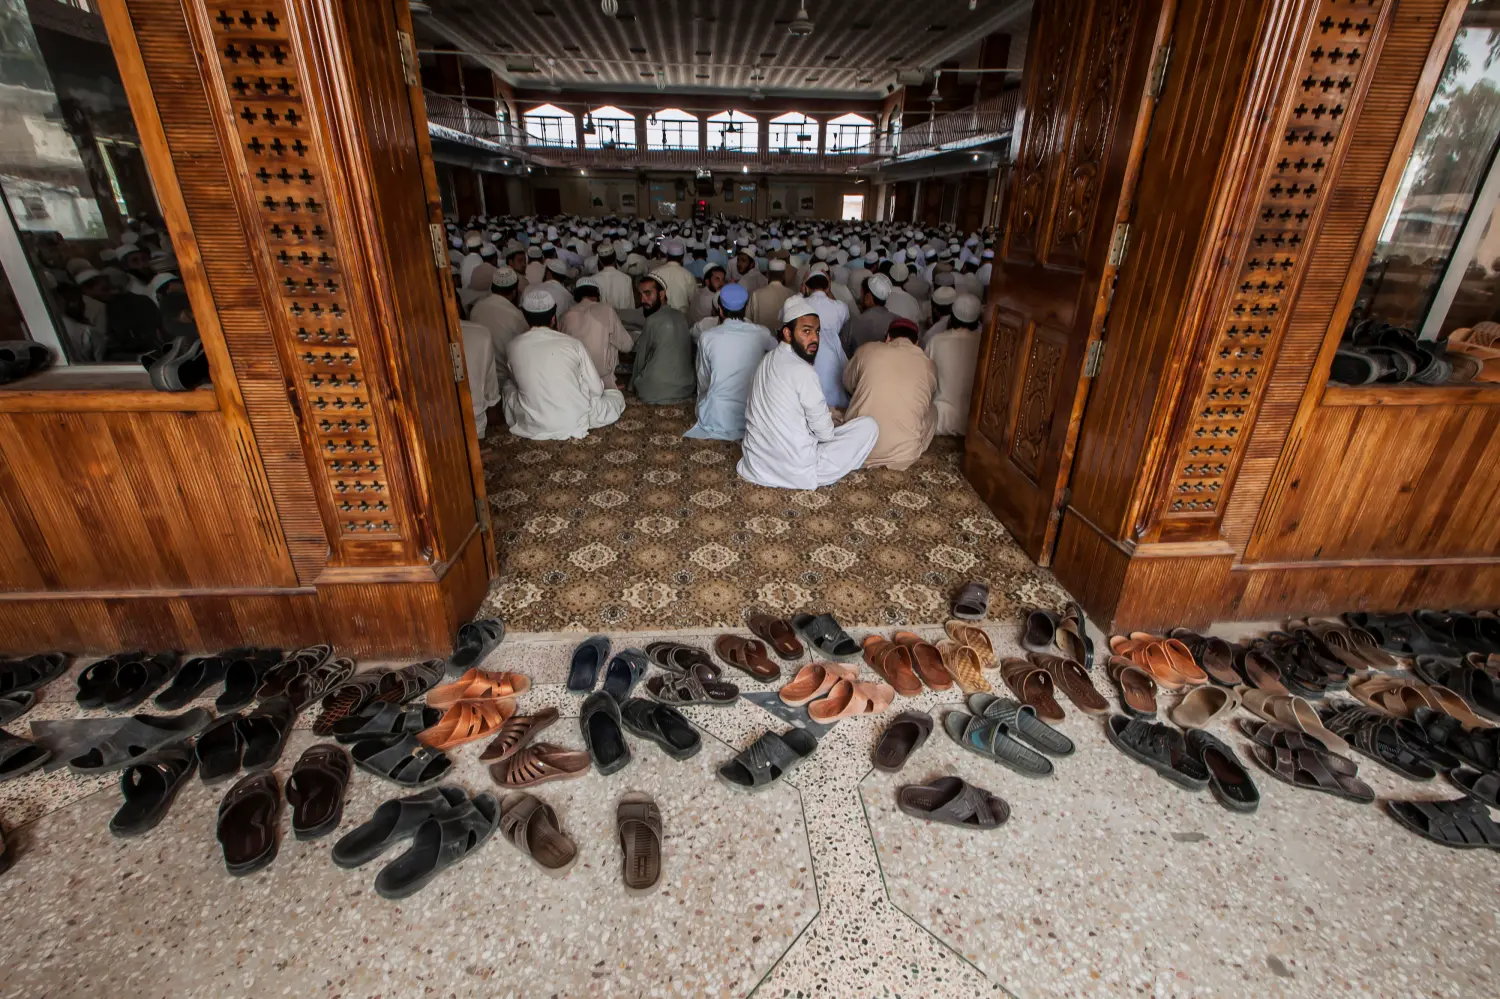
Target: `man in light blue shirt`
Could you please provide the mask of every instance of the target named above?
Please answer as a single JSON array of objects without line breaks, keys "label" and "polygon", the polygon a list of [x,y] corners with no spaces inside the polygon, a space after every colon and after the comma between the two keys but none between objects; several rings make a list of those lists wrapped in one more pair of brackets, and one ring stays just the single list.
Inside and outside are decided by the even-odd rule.
[{"label": "man in light blue shirt", "polygon": [[703,333],[699,341],[696,369],[697,387],[697,423],[684,434],[688,438],[738,440],[744,437],[746,402],[755,373],[766,353],[776,347],[777,341],[767,328],[745,321],[749,295],[742,285],[725,285],[719,293],[718,312],[721,323]]}]

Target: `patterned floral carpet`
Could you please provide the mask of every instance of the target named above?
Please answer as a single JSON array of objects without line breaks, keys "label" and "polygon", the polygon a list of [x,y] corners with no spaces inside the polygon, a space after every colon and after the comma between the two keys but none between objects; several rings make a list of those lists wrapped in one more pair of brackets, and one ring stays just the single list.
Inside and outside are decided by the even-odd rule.
[{"label": "patterned floral carpet", "polygon": [[787,614],[803,610],[832,611],[846,627],[938,623],[946,619],[949,596],[964,581],[979,578],[992,586],[991,615],[1009,618],[1017,607],[1041,603],[1056,607],[1066,598],[1053,579],[1025,556],[960,475],[960,440],[939,437],[921,461],[904,471],[859,470],[830,488],[800,493],[753,486],[736,476],[739,444],[682,438],[692,421],[691,406],[648,407],[632,400],[620,421],[581,440],[539,442],[510,436],[497,420],[481,449],[503,570],[492,588],[485,610],[502,615],[511,631],[640,630],[737,626],[755,609]]}]

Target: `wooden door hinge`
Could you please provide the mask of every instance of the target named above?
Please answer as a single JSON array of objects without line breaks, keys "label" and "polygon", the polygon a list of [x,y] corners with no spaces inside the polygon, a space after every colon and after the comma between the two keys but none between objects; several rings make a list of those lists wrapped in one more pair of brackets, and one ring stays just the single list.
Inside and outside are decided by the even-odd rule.
[{"label": "wooden door hinge", "polygon": [[404,79],[408,87],[417,87],[421,83],[417,71],[418,62],[412,35],[404,30],[398,30],[398,44]]},{"label": "wooden door hinge", "polygon": [[1101,339],[1095,339],[1089,343],[1083,370],[1084,377],[1093,378],[1098,376],[1102,368],[1102,362],[1105,346],[1105,341]]},{"label": "wooden door hinge", "polygon": [[1172,39],[1168,38],[1157,51],[1152,68],[1149,90],[1149,96],[1153,99],[1158,99],[1164,89],[1172,52]]},{"label": "wooden door hinge", "polygon": [[1122,265],[1129,249],[1130,222],[1119,222],[1115,227],[1109,250],[1108,265],[1117,268]]},{"label": "wooden door hinge", "polygon": [[465,366],[462,348],[458,342],[450,342],[449,347],[454,379],[455,383],[462,383],[465,378]]},{"label": "wooden door hinge", "polygon": [[491,523],[487,497],[476,497],[474,502],[476,518],[479,528],[482,533],[489,533],[491,529]]},{"label": "wooden door hinge", "polygon": [[429,226],[430,238],[435,264],[439,270],[446,273],[451,268],[451,262],[448,256],[446,234],[443,226],[432,222]]}]

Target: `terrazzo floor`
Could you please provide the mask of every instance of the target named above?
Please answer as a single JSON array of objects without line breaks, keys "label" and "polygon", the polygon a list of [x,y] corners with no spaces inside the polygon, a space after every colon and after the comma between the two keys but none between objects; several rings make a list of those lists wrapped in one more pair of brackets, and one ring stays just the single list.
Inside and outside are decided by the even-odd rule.
[{"label": "terrazzo floor", "polygon": [[[763,795],[737,793],[713,778],[714,768],[781,721],[743,699],[730,707],[686,710],[705,736],[703,753],[680,764],[633,738],[634,761],[621,773],[540,787],[582,849],[580,863],[562,880],[546,877],[498,835],[411,900],[383,901],[369,887],[381,861],[354,872],[337,869],[326,856],[337,836],[304,844],[284,833],[280,856],[268,869],[242,880],[224,875],[213,835],[216,802],[225,789],[191,782],[161,826],[139,840],[112,840],[104,827],[119,802],[114,780],[53,772],[0,784],[0,815],[19,856],[0,884],[0,996],[830,996],[1491,997],[1500,949],[1500,855],[1448,850],[1409,835],[1379,811],[1292,789],[1255,771],[1264,802],[1255,816],[1234,815],[1157,777],[1108,746],[1099,721],[1071,710],[1061,727],[1079,746],[1049,779],[1028,780],[961,750],[938,731],[896,776],[873,771],[868,759],[886,718],[845,719],[824,736],[811,760]],[[1013,815],[999,830],[975,834],[910,819],[894,807],[897,786],[953,772],[1006,798]],[[632,789],[654,795],[666,827],[664,884],[654,895],[624,894],[612,824],[615,800]],[[578,701],[561,687],[575,635],[512,634],[484,665],[531,675],[522,711],[550,704],[574,714]],[[1454,797],[1442,783],[1412,784],[1369,762],[1359,769],[1382,797]],[[362,821],[394,788],[356,770],[340,832]],[[477,758],[482,742],[456,750],[452,781],[476,793],[492,787]],[[71,682],[58,680],[24,720],[74,716]],[[895,706],[927,708],[937,720],[959,697],[930,692]],[[544,738],[579,748],[577,725],[565,716]],[[283,779],[312,734],[296,732],[276,771]],[[988,626],[1001,654],[1016,651],[1009,619]],[[644,645],[658,633],[615,634],[615,645]],[[776,689],[733,674],[745,692]],[[673,634],[707,646],[710,631]],[[1231,725],[1218,724],[1217,734],[1242,746]]]}]

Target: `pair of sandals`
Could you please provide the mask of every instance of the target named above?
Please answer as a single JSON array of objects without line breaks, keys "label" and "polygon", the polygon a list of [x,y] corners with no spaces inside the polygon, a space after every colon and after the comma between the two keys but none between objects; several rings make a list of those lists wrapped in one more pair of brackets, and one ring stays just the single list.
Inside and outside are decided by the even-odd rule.
[{"label": "pair of sandals", "polygon": [[1005,766],[1027,777],[1046,777],[1053,772],[1054,766],[1049,758],[1071,755],[1075,748],[1072,740],[1039,718],[1034,708],[1016,701],[982,693],[969,695],[966,705],[972,714],[959,711],[948,711],[943,718],[943,726],[946,733],[964,749]]},{"label": "pair of sandals", "polygon": [[1354,761],[1329,750],[1319,739],[1299,731],[1270,722],[1243,720],[1239,723],[1241,731],[1251,739],[1250,756],[1259,766],[1273,777],[1295,787],[1316,791],[1359,804],[1369,804],[1375,800],[1375,790],[1357,776],[1358,766]]},{"label": "pair of sandals", "polygon": [[793,707],[806,706],[809,718],[818,724],[829,725],[847,717],[865,714],[880,714],[887,710],[894,701],[896,691],[888,684],[860,680],[855,667],[829,662],[815,662],[802,667],[789,683],[781,688],[778,695],[783,702]]},{"label": "pair of sandals", "polygon": [[279,761],[300,710],[288,696],[278,695],[261,702],[254,710],[246,713],[234,712],[219,717],[199,735],[196,746],[199,773],[204,784],[214,784],[228,779],[243,771],[252,772],[269,768]]},{"label": "pair of sandals", "polygon": [[1113,655],[1127,660],[1150,673],[1157,686],[1168,691],[1175,691],[1209,682],[1209,676],[1200,666],[1189,648],[1181,639],[1135,631],[1128,636],[1117,635],[1110,637],[1110,648]]},{"label": "pair of sandals", "polygon": [[479,761],[490,764],[489,773],[498,786],[509,788],[530,788],[550,781],[575,777],[587,770],[590,760],[588,753],[571,750],[554,744],[534,741],[537,735],[555,723],[560,716],[557,708],[549,707],[530,715],[513,715],[503,723],[494,738],[481,754]]},{"label": "pair of sandals", "polygon": [[[267,769],[248,774],[235,784],[220,803],[215,834],[222,850],[226,868],[232,876],[247,876],[272,864],[279,850],[279,825],[283,794],[276,776]],[[295,839],[314,840],[333,831],[342,819],[345,793],[351,774],[348,756],[339,746],[323,743],[308,748],[295,764],[285,787],[285,801],[293,806],[292,827]]]},{"label": "pair of sandals", "polygon": [[944,664],[944,658],[940,649],[913,632],[899,630],[890,641],[879,635],[868,635],[862,642],[864,660],[902,696],[915,696],[922,693],[924,684],[935,691],[947,691],[953,686],[953,677]]},{"label": "pair of sandals", "polygon": [[389,800],[377,807],[370,818],[340,838],[330,852],[336,866],[352,870],[377,858],[398,843],[410,840],[409,847],[385,866],[377,875],[373,884],[378,895],[395,901],[415,894],[446,870],[462,862],[480,848],[501,825],[501,806],[493,794],[484,793],[471,797],[461,788],[444,784],[407,797]]},{"label": "pair of sandals", "polygon": [[1054,695],[1060,689],[1078,709],[1088,714],[1106,714],[1109,709],[1108,703],[1093,685],[1088,674],[1077,661],[1057,656],[1032,652],[1024,659],[1007,659],[1001,665],[1001,678],[1020,702],[1033,708],[1039,717],[1049,723],[1065,719],[1065,712]]},{"label": "pair of sandals", "polygon": [[75,699],[80,707],[91,709],[101,708],[113,711],[127,711],[141,704],[174,675],[181,662],[176,652],[149,653],[141,651],[119,653],[94,662],[79,675]]},{"label": "pair of sandals", "polygon": [[1111,715],[1105,729],[1108,740],[1125,755],[1150,767],[1167,780],[1189,791],[1208,789],[1217,802],[1226,809],[1241,813],[1250,813],[1259,809],[1260,791],[1232,747],[1204,729],[1190,729],[1184,734],[1164,725],[1122,715]]},{"label": "pair of sandals", "polygon": [[1492,728],[1495,723],[1477,714],[1467,701],[1457,693],[1443,686],[1379,673],[1352,680],[1347,691],[1369,708],[1394,717],[1411,719],[1419,708],[1427,708],[1443,712],[1452,716],[1468,729]]},{"label": "pair of sandals", "polygon": [[17,340],[13,341],[0,341],[0,384],[5,384],[25,377],[51,366],[55,359],[53,351],[45,345],[30,340]]},{"label": "pair of sandals", "polygon": [[139,361],[146,368],[153,387],[158,391],[169,392],[191,391],[208,382],[210,374],[205,351],[201,339],[198,335],[177,336],[163,346],[140,355]]},{"label": "pair of sandals", "polygon": [[426,704],[433,709],[444,711],[439,721],[418,735],[418,740],[431,749],[445,750],[492,735],[516,712],[516,697],[530,688],[530,678],[511,672],[485,672],[474,666],[451,683],[433,689],[426,695]]},{"label": "pair of sandals", "polygon": [[1043,654],[1058,652],[1065,658],[1078,662],[1086,669],[1093,669],[1094,645],[1087,632],[1087,620],[1081,605],[1071,601],[1062,616],[1043,609],[1035,609],[1027,613],[1021,638],[1022,647],[1028,651]]}]

